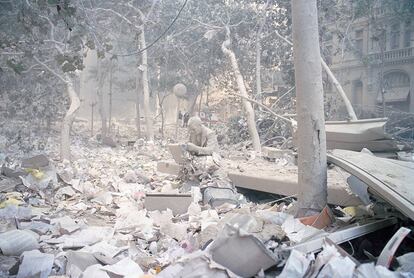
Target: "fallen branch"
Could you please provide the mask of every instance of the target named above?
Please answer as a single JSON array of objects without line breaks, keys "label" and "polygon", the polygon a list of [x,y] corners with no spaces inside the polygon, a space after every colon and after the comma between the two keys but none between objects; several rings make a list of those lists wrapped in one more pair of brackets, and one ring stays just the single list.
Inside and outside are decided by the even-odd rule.
[{"label": "fallen branch", "polygon": [[296,128],[297,124],[297,122],[293,120],[289,119],[277,114],[272,110],[268,107],[262,104],[261,103],[249,98],[239,94],[230,92],[230,94],[241,97],[242,98],[259,106],[263,108],[276,117],[285,121],[289,123],[292,127]]},{"label": "fallen branch", "polygon": [[[320,57],[322,66],[331,80],[334,85],[335,86],[343,101],[347,110],[347,112],[351,120],[357,120],[357,117],[351,103],[350,102],[344,91],[342,87],[322,57]],[[276,31],[276,35],[284,41],[293,47],[293,43],[286,38],[281,35]]]}]

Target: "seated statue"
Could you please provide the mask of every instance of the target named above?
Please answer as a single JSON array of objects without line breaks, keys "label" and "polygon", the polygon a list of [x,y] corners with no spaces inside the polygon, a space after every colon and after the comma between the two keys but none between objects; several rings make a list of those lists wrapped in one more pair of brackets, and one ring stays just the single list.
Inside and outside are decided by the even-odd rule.
[{"label": "seated statue", "polygon": [[191,117],[188,122],[188,129],[190,137],[189,142],[186,146],[186,150],[190,152],[191,154],[199,156],[208,155],[212,155],[214,151],[217,153],[219,149],[217,137],[214,131],[210,129],[203,125],[201,119],[198,117]]}]

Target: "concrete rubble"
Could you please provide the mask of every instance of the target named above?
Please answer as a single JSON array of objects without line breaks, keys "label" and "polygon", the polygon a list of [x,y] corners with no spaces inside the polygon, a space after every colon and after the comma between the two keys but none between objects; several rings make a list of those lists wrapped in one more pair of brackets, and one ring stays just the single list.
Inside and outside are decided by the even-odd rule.
[{"label": "concrete rubble", "polygon": [[[207,184],[186,183],[177,179],[179,165],[173,161],[165,142],[142,142],[135,144],[103,146],[97,141],[83,141],[79,138],[73,149],[74,162],[57,162],[53,146],[44,153],[15,159],[14,165],[3,163],[0,183],[8,186],[0,186],[0,277],[248,277],[375,277],[414,277],[412,247],[407,246],[413,239],[409,234],[401,244],[404,254],[394,251],[392,255],[393,264],[384,266],[359,255],[358,260],[347,254],[351,245],[356,255],[365,252],[352,245],[364,235],[373,235],[365,244],[371,253],[376,232],[396,227],[397,223],[410,226],[411,221],[388,204],[367,192],[367,188],[357,185],[363,182],[336,169],[336,176],[341,176],[341,184],[330,205],[319,215],[309,218],[294,219],[295,188],[274,193],[253,191],[256,186],[220,187],[221,180]],[[286,162],[293,169],[292,153],[267,149],[269,160],[258,157],[231,159],[223,160],[223,169],[234,174],[241,183],[249,185],[254,179],[241,177],[253,172],[265,179],[269,178],[267,170],[277,171],[281,177],[286,171]]]}]

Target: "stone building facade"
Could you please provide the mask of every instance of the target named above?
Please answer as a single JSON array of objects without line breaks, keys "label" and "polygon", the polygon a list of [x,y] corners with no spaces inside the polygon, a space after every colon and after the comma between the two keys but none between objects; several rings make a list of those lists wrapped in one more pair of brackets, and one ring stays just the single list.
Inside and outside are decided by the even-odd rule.
[{"label": "stone building facade", "polygon": [[[401,18],[395,14],[383,9],[375,9],[375,21],[369,16],[362,16],[348,24],[345,36],[338,36],[334,29],[338,26],[332,22],[325,26],[326,33],[322,35],[322,53],[347,94],[357,113],[361,116],[366,112],[382,111],[382,101],[384,95],[386,109],[414,113],[414,16]],[[327,81],[325,90],[327,94],[336,94],[335,88]]]}]

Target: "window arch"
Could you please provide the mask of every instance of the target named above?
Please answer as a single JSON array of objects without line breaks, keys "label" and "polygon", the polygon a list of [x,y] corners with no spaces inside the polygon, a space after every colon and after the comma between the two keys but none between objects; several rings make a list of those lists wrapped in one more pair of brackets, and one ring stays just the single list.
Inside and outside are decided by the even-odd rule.
[{"label": "window arch", "polygon": [[[384,99],[388,106],[398,110],[405,111],[409,112],[410,87],[410,79],[407,73],[400,71],[393,71],[385,74],[383,79],[385,92]],[[377,102],[380,103],[382,102],[382,96],[381,91],[377,97]]]},{"label": "window arch", "polygon": [[407,73],[400,71],[392,71],[394,72],[387,73],[384,77],[384,85],[386,89],[391,88],[409,87],[410,85],[410,79]]}]

